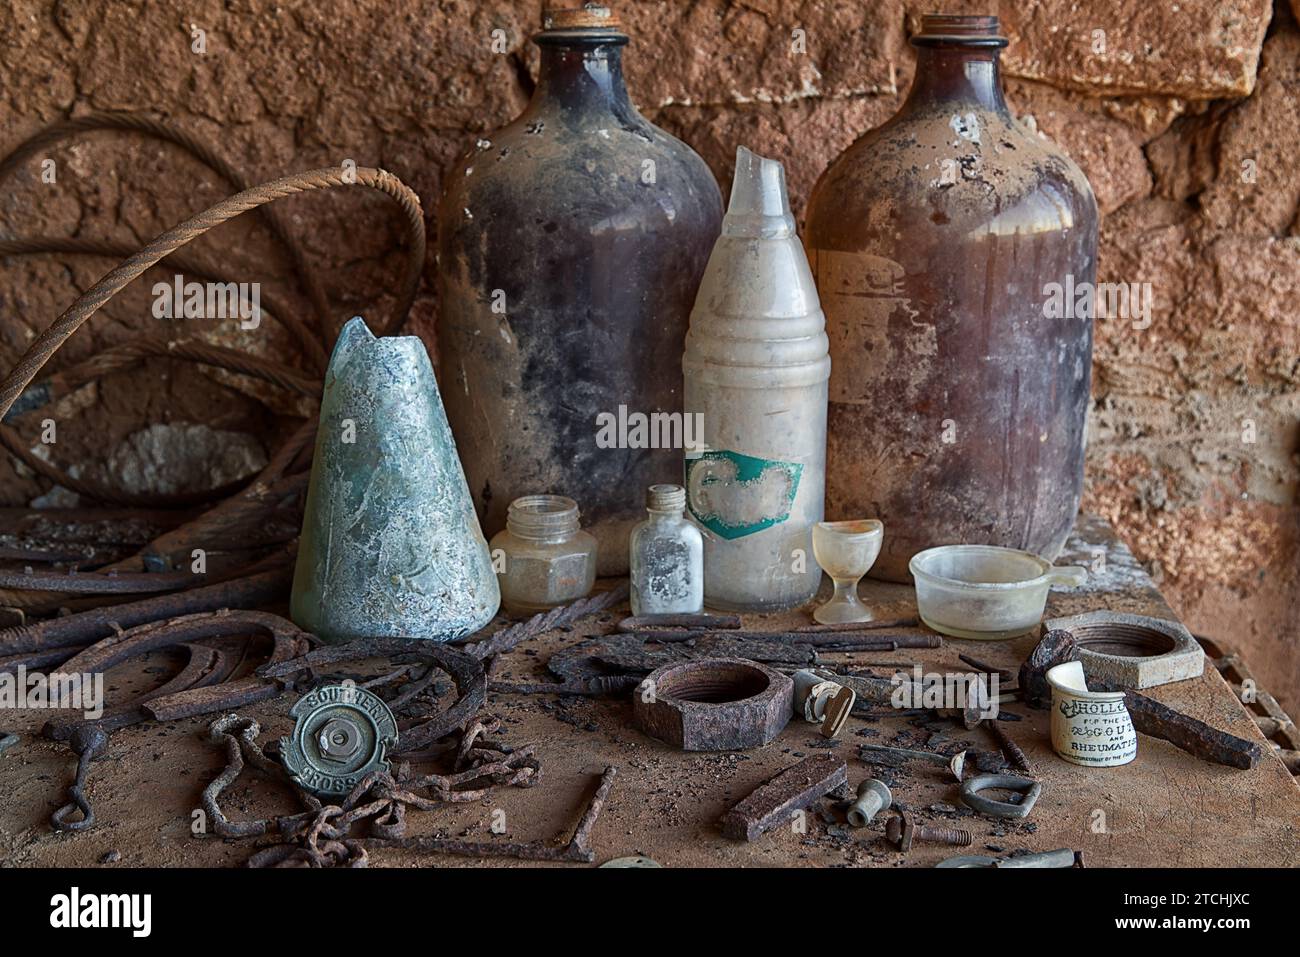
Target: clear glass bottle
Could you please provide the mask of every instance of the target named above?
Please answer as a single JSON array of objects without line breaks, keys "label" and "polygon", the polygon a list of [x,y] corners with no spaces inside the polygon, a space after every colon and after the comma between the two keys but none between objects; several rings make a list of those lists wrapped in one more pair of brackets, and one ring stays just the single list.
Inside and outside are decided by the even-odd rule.
[{"label": "clear glass bottle", "polygon": [[703,609],[703,540],[700,530],[684,516],[687,495],[681,485],[657,484],[649,487],[646,498],[648,518],[633,529],[630,540],[631,608],[633,615],[697,613]]},{"label": "clear glass bottle", "polygon": [[491,539],[490,549],[500,588],[502,609],[513,615],[531,615],[585,596],[592,590],[596,572],[597,540],[580,528],[578,503],[565,496],[540,494],[516,498],[508,508],[505,529]]}]

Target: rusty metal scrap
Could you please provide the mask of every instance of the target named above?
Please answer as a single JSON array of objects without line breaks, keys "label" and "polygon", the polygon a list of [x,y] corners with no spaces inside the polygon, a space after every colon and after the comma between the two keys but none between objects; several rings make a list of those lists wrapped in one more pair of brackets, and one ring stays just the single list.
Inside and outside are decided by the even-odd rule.
[{"label": "rusty metal scrap", "polygon": [[697,642],[703,640],[750,640],[778,642],[834,650],[888,651],[903,648],[934,648],[942,646],[942,638],[936,635],[883,634],[872,632],[857,633],[844,631],[822,633],[798,631],[770,631],[723,629],[643,628],[627,633],[643,641],[667,643]]},{"label": "rusty metal scrap", "polygon": [[591,846],[591,835],[612,789],[618,770],[611,766],[605,768],[595,791],[570,839],[562,846],[539,841],[527,842],[475,842],[424,836],[405,838],[367,838],[360,841],[363,846],[416,850],[428,853],[444,853],[474,858],[493,857],[509,857],[522,860],[561,862],[592,863],[595,859],[595,853]]},{"label": "rusty metal scrap", "polygon": [[292,576],[292,567],[286,564],[267,571],[189,590],[121,604],[106,606],[40,622],[0,631],[0,655],[11,655],[93,643],[128,628],[181,615],[218,610],[222,608],[255,607],[269,602],[284,594]]},{"label": "rusty metal scrap", "polygon": [[717,658],[739,658],[776,665],[805,665],[818,663],[812,650],[777,642],[733,638],[728,634],[711,635],[698,639],[693,645],[670,643],[656,646],[631,633],[620,633],[583,641],[553,653],[547,664],[548,670],[564,681],[567,687],[582,689],[573,692],[581,694],[619,693],[629,686],[629,679],[638,679],[659,668],[684,661]]},{"label": "rusty metal scrap", "polygon": [[977,670],[985,673],[998,675],[1001,681],[1008,681],[1013,677],[1012,672],[1008,669],[999,668],[967,654],[959,654],[958,657],[960,661]]},{"label": "rusty metal scrap", "polygon": [[844,650],[893,650],[905,648],[934,649],[943,647],[943,637],[936,634],[896,634],[867,631],[860,634],[846,631],[815,633],[796,631],[790,640],[820,648]]},{"label": "rusty metal scrap", "polygon": [[623,694],[639,685],[644,679],[634,675],[612,675],[570,679],[560,682],[543,682],[521,683],[490,681],[488,690],[493,693],[534,695],[535,694],[550,694],[588,696],[613,696]]},{"label": "rusty metal scrap", "polygon": [[721,630],[742,628],[742,621],[739,615],[725,614],[709,614],[671,614],[636,616],[624,618],[617,625],[618,631],[629,632],[660,628],[679,628],[693,630]]},{"label": "rusty metal scrap", "polygon": [[806,625],[796,628],[795,632],[808,634],[846,632],[866,632],[883,629],[913,627],[920,626],[920,621],[916,616],[886,620],[877,620],[873,621]]},{"label": "rusty metal scrap", "polygon": [[[451,774],[414,776],[404,762],[394,774],[378,771],[367,775],[339,804],[325,804],[310,793],[293,785],[282,766],[266,756],[256,741],[261,729],[256,721],[230,714],[210,724],[209,739],[224,746],[228,764],[204,791],[201,803],[217,835],[241,839],[277,833],[282,842],[254,853],[248,866],[365,866],[367,845],[490,856],[522,849],[518,855],[541,860],[590,860],[589,835],[613,781],[613,769],[608,769],[598,792],[568,846],[487,844],[404,837],[407,807],[428,811],[449,802],[479,801],[497,786],[531,787],[539,781],[540,765],[531,746],[512,748],[485,737],[501,729],[500,721],[473,720],[457,745]],[[306,811],[281,817],[234,822],[227,817],[220,806],[221,793],[236,781],[247,765],[293,789]],[[372,836],[358,840],[349,836],[353,824],[368,820]]]},{"label": "rusty metal scrap", "polygon": [[668,645],[656,648],[649,646],[632,634],[615,634],[586,640],[553,653],[547,663],[548,670],[560,678],[571,681],[614,675],[643,676],[662,666],[691,659],[690,650],[678,645]]},{"label": "rusty metal scrap", "polygon": [[20,666],[28,671],[45,670],[59,665],[89,647],[89,645],[77,645],[68,647],[8,656],[0,658],[0,674],[15,673]]},{"label": "rusty metal scrap", "polygon": [[859,744],[859,756],[865,763],[897,767],[911,761],[918,761],[948,768],[958,782],[962,782],[967,755],[965,750],[950,755],[933,752],[868,744]]},{"label": "rusty metal scrap", "polygon": [[633,722],[642,732],[672,746],[689,751],[734,750],[757,747],[772,741],[791,719],[793,704],[793,680],[759,663],[740,659],[723,658],[678,662],[653,671],[644,681],[648,692],[633,695]]},{"label": "rusty metal scrap", "polygon": [[181,690],[164,695],[160,695],[145,702],[140,706],[156,721],[171,721],[231,710],[278,697],[286,690],[282,685],[250,676],[243,678]]},{"label": "rusty metal scrap", "polygon": [[466,728],[486,702],[486,675],[482,661],[464,650],[432,642],[412,642],[397,638],[371,638],[316,649],[292,660],[261,666],[256,673],[262,677],[298,683],[312,680],[323,667],[347,662],[379,657],[414,659],[434,666],[448,674],[457,687],[460,698],[449,708],[419,724],[402,728],[399,754],[419,750],[452,733]]},{"label": "rusty metal scrap", "polygon": [[1026,756],[1021,748],[1014,742],[1010,738],[998,722],[997,717],[983,720],[982,725],[987,729],[998,744],[1001,751],[1011,766],[1023,772],[1027,772],[1031,770]]},{"label": "rusty metal scrap", "polygon": [[170,620],[147,623],[101,640],[67,662],[65,668],[71,673],[99,673],[135,656],[197,639],[247,635],[256,633],[270,635],[278,649],[277,656],[282,660],[296,656],[306,650],[314,639],[287,619],[264,612],[223,610],[182,616]]},{"label": "rusty metal scrap", "polygon": [[847,785],[847,765],[844,759],[822,753],[807,758],[775,775],[725,814],[721,823],[723,836],[737,840],[754,841],[764,833],[789,821],[796,812],[805,809],[830,792]]},{"label": "rusty metal scrap", "polygon": [[[897,672],[894,678],[882,678],[854,673],[841,674],[830,669],[814,668],[816,674],[852,689],[859,698],[854,707],[855,713],[870,713],[870,704],[895,706],[896,698],[901,695],[913,702],[923,701],[927,693],[925,684],[916,682],[905,672]],[[981,676],[971,674],[971,686],[967,691],[961,708],[937,709],[940,714],[949,714],[960,719],[964,727],[969,730],[978,725],[983,718],[989,698]]]},{"label": "rusty metal scrap", "polygon": [[1041,710],[1051,706],[1051,689],[1046,679],[1046,674],[1053,666],[1078,659],[1078,645],[1070,631],[1054,630],[1046,633],[1021,666],[1018,677],[1018,686],[1026,705]]},{"label": "rusty metal scrap", "polygon": [[908,852],[915,841],[928,842],[957,846],[970,846],[973,841],[973,834],[967,829],[933,825],[917,824],[911,814],[900,809],[887,823],[886,838],[902,852]]},{"label": "rusty metal scrap", "polygon": [[151,713],[143,706],[147,702],[179,692],[220,682],[227,676],[234,665],[223,652],[218,649],[192,642],[183,642],[174,647],[187,653],[186,665],[163,685],[129,702],[105,708],[97,719],[54,719],[46,723],[42,731],[43,736],[56,741],[68,741],[79,724],[93,724],[105,731],[111,731],[150,719]]},{"label": "rusty metal scrap", "polygon": [[219,836],[235,838],[258,836],[272,832],[275,823],[270,820],[232,822],[225,815],[218,802],[221,793],[241,775],[246,763],[250,763],[258,770],[273,777],[284,773],[282,767],[265,756],[255,741],[261,729],[256,721],[232,714],[214,721],[208,729],[209,739],[225,746],[227,765],[205,789],[201,797],[201,805],[213,829]]},{"label": "rusty metal scrap", "polygon": [[733,637],[729,635],[715,633],[700,638],[692,645],[691,652],[694,656],[744,658],[765,663],[800,666],[816,664],[819,660],[815,651],[807,646],[789,644],[778,640]]},{"label": "rusty metal scrap", "polygon": [[[80,725],[73,733],[68,744],[79,758],[74,781],[67,790],[68,801],[51,814],[51,825],[55,830],[78,832],[87,830],[95,825],[95,814],[85,794],[85,786],[90,763],[103,755],[108,743],[108,734],[92,724]],[[70,815],[79,811],[81,819],[72,820]]]},{"label": "rusty metal scrap", "polygon": [[1177,711],[1145,695],[1130,690],[1125,692],[1125,703],[1135,728],[1141,733],[1168,741],[1189,754],[1210,762],[1242,769],[1254,769],[1262,756],[1262,748],[1256,743],[1216,729],[1204,722]]},{"label": "rusty metal scrap", "polygon": [[28,591],[59,592],[86,594],[119,594],[165,592],[188,588],[204,580],[204,576],[190,571],[174,572],[93,572],[37,570],[28,565],[22,570],[0,569],[0,588]]}]

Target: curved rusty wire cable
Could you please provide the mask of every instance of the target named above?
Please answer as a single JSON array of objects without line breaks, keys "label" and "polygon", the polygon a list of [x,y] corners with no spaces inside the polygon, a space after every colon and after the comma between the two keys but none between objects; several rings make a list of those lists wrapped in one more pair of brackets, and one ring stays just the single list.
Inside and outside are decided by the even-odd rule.
[{"label": "curved rusty wire cable", "polygon": [[143,336],[111,346],[80,362],[42,379],[26,390],[14,411],[28,412],[63,397],[90,382],[134,365],[147,358],[175,358],[263,380],[291,392],[315,399],[320,398],[321,380],[300,374],[279,364],[237,350],[194,339],[158,340]]},{"label": "curved rusty wire cable", "polygon": [[[0,256],[54,254],[64,253],[78,255],[98,256],[123,261],[138,252],[138,245],[114,241],[76,237],[31,237],[14,239],[0,239]],[[260,307],[286,329],[303,349],[312,367],[319,373],[327,363],[327,357],[319,342],[305,325],[297,318],[295,308],[263,289],[260,293]],[[225,281],[195,259],[179,250],[166,257],[166,263],[183,273],[205,281],[221,282]]]},{"label": "curved rusty wire cable", "polygon": [[379,333],[384,336],[398,331],[417,292],[425,251],[425,234],[423,216],[418,196],[397,178],[380,169],[361,167],[351,172],[340,167],[319,169],[283,177],[238,193],[157,236],[141,250],[109,272],[83,294],[34,341],[0,385],[0,418],[4,417],[41,368],[74,331],[128,283],[176,249],[231,218],[284,197],[315,190],[358,185],[380,190],[396,200],[406,217],[409,245],[407,266],[394,313]]},{"label": "curved rusty wire cable", "polygon": [[[21,143],[0,161],[0,180],[28,159],[68,137],[79,133],[103,130],[134,132],[178,145],[219,175],[238,191],[249,190],[250,185],[243,175],[203,142],[180,128],[144,115],[125,113],[93,113],[52,123]],[[290,325],[317,371],[323,372],[328,358],[326,351],[337,333],[328,300],[314,273],[308,269],[300,247],[292,238],[277,211],[263,208],[259,213],[275,238],[283,245],[317,315],[318,336],[313,336],[295,315],[287,313],[284,320]]]}]

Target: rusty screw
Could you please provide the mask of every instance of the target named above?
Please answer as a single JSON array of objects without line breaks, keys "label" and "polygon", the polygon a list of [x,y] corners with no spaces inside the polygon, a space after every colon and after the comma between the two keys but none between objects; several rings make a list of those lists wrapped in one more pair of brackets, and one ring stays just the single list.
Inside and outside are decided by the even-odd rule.
[{"label": "rusty screw", "polygon": [[958,846],[970,846],[973,840],[971,832],[964,829],[923,825],[917,826],[911,816],[903,811],[891,818],[887,824],[886,837],[902,852],[908,852],[915,841],[927,842]]}]

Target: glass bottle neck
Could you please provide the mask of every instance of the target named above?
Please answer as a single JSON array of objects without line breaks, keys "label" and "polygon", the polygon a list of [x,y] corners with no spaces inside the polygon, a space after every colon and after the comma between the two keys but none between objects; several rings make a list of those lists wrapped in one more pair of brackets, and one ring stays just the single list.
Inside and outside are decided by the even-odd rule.
[{"label": "glass bottle neck", "polygon": [[619,115],[635,112],[628,98],[621,62],[622,51],[620,43],[583,41],[567,42],[540,42],[541,56],[539,79],[530,106],[531,110],[544,103],[551,106],[580,107],[585,111],[604,109]]},{"label": "glass bottle neck", "polygon": [[915,76],[904,107],[912,109],[938,102],[958,104],[967,103],[1011,118],[1003,94],[998,49],[952,45],[918,47]]}]

